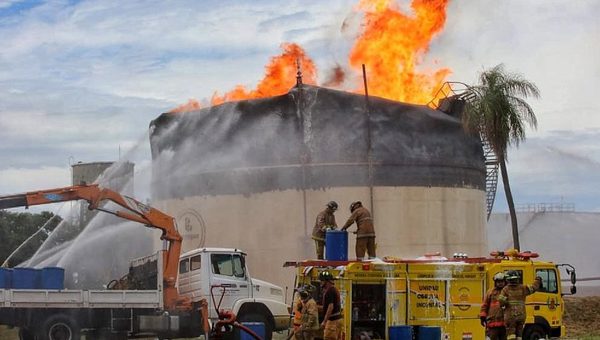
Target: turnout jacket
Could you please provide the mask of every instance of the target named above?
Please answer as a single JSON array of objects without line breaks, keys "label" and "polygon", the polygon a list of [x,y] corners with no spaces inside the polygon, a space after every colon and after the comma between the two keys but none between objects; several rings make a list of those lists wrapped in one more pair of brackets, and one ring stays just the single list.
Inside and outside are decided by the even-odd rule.
[{"label": "turnout jacket", "polygon": [[342,230],[347,230],[355,221],[357,225],[357,233],[356,238],[375,237],[375,234],[373,220],[369,211],[365,208],[361,206],[361,207],[356,208],[352,214],[342,228]]},{"label": "turnout jacket", "polygon": [[524,321],[526,317],[525,300],[528,295],[532,294],[540,288],[541,284],[541,278],[537,277],[536,278],[533,285],[511,284],[506,285],[502,290],[498,298],[502,306],[504,306],[504,318],[505,322]]},{"label": "turnout jacket", "polygon": [[486,324],[488,328],[497,327],[504,327],[504,315],[502,307],[500,302],[498,299],[501,292],[501,289],[494,287],[487,292],[484,298],[483,303],[481,307],[480,313],[480,317],[484,317],[487,323]]},{"label": "turnout jacket", "polygon": [[312,235],[312,239],[319,241],[325,241],[325,232],[326,228],[333,228],[333,229],[337,228],[337,224],[333,212],[329,212],[327,208],[317,215],[315,225],[313,229]]}]

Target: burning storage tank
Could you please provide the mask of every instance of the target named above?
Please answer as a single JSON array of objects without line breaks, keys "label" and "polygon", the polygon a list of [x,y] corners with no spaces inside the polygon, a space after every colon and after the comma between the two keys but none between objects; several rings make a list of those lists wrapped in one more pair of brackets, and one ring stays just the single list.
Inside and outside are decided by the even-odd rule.
[{"label": "burning storage tank", "polygon": [[[291,274],[279,269],[286,260],[316,258],[311,234],[316,216],[330,200],[338,201],[340,208],[335,215],[340,227],[350,215],[349,203],[359,200],[373,213],[376,232],[377,255],[412,257],[436,251],[446,254],[465,252],[472,256],[483,255],[487,249],[485,229],[485,167],[481,140],[464,132],[459,119],[426,106],[409,104],[338,91],[315,86],[301,85],[280,96],[226,103],[185,113],[164,113],[150,123],[153,159],[153,204],[176,217],[182,235],[184,251],[202,246],[236,247],[248,252],[253,275],[284,285],[291,285]],[[349,234],[349,258],[354,258],[354,234]]]}]

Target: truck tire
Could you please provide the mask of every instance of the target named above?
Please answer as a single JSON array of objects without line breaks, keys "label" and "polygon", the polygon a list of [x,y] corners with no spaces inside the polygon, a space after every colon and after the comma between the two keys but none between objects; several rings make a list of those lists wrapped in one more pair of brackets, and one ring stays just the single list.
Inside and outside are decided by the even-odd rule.
[{"label": "truck tire", "polygon": [[22,340],[35,340],[35,336],[34,333],[29,330],[24,328],[20,328],[19,331],[19,339]]},{"label": "truck tire", "polygon": [[62,314],[58,314],[49,317],[44,323],[38,335],[38,340],[80,340],[81,336],[79,327],[76,321],[70,316]]},{"label": "truck tire", "polygon": [[526,340],[531,340],[546,339],[546,338],[548,334],[545,329],[545,328],[539,325],[533,324],[535,325],[530,325],[525,328],[523,334],[523,339]]},{"label": "truck tire", "polygon": [[[271,340],[272,338],[273,329],[271,323],[265,315],[256,313],[252,313],[248,314],[244,314],[238,317],[237,320],[239,323],[248,322],[259,322],[265,324],[265,336],[264,340]],[[234,333],[235,333],[235,339],[240,339],[239,333],[244,331],[236,329]]]}]

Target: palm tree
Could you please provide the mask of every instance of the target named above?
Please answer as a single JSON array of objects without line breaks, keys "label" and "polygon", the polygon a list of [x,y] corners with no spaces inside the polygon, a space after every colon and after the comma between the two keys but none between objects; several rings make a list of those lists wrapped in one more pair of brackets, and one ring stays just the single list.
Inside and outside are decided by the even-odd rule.
[{"label": "palm tree", "polygon": [[488,70],[484,70],[479,76],[479,84],[468,87],[469,99],[466,103],[463,118],[464,127],[469,131],[481,133],[497,156],[501,171],[504,189],[510,213],[514,248],[520,250],[517,219],[506,167],[507,159],[507,150],[509,146],[518,147],[520,142],[525,141],[525,124],[537,129],[537,122],[534,111],[524,99],[528,97],[539,98],[539,91],[536,85],[517,74],[511,74],[504,71],[504,66],[500,64]]}]

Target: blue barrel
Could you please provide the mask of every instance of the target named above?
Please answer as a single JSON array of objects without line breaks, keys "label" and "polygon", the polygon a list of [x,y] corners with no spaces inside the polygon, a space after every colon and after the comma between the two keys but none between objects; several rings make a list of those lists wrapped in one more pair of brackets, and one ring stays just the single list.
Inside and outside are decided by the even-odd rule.
[{"label": "blue barrel", "polygon": [[12,284],[12,272],[13,270],[9,268],[0,268],[0,289],[10,289]]},{"label": "blue barrel", "polygon": [[419,326],[417,331],[418,337],[417,335],[417,340],[440,340],[441,338],[441,327],[435,326]]},{"label": "blue barrel", "polygon": [[14,268],[13,272],[12,289],[39,289],[41,285],[40,278],[41,274],[41,270],[33,268]]},{"label": "blue barrel", "polygon": [[64,269],[59,267],[46,267],[42,269],[41,280],[41,289],[49,289],[64,290]]},{"label": "blue barrel", "polygon": [[399,326],[390,326],[388,330],[389,332],[389,340],[412,340],[413,338],[413,331],[412,326],[406,325],[403,325]]},{"label": "blue barrel", "polygon": [[[262,322],[242,322],[241,324],[243,325],[251,330],[262,339],[266,339],[265,334],[266,333],[265,328],[265,324]],[[254,338],[249,334],[243,330],[240,330],[240,340],[254,340]]]},{"label": "blue barrel", "polygon": [[331,230],[326,232],[325,259],[333,261],[346,261],[348,258],[348,233],[345,231]]}]

